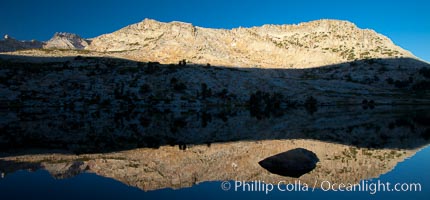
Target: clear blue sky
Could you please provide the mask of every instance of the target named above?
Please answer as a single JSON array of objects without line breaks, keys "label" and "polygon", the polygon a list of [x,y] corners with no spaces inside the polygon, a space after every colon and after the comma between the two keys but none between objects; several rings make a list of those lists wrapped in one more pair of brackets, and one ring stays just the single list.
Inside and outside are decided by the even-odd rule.
[{"label": "clear blue sky", "polygon": [[189,22],[201,27],[226,28],[258,26],[265,24],[288,24],[297,23],[319,19],[339,19],[351,21],[361,28],[370,28],[389,37],[398,45],[410,51],[421,58],[430,61],[430,1],[426,0],[391,1],[363,0],[290,1],[286,0],[217,0],[213,1],[203,0],[101,0],[1,0],[0,5],[0,35],[8,34],[18,39],[25,40],[34,39],[47,40],[56,32],[72,32],[88,38],[111,32],[130,24],[138,22],[146,18],[150,18],[160,21],[180,21]]}]

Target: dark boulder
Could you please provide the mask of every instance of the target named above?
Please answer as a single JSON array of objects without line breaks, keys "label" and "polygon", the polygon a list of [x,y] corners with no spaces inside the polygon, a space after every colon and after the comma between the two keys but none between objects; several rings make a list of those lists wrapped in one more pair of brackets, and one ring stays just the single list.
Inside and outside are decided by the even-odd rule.
[{"label": "dark boulder", "polygon": [[279,174],[277,175],[292,177],[297,178],[313,170],[316,166],[316,163],[320,161],[314,152],[301,148],[296,148],[267,158],[259,162],[259,165],[274,174]]}]

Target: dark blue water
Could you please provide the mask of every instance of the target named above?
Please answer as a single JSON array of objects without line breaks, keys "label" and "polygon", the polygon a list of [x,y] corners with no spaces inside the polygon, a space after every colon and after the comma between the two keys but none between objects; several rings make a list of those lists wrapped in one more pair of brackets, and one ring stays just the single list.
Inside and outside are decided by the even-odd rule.
[{"label": "dark blue water", "polygon": [[[236,192],[233,186],[228,192],[221,189],[221,182],[218,181],[201,183],[189,188],[177,189],[164,189],[146,192],[134,187],[130,187],[122,183],[112,179],[103,177],[90,173],[84,173],[68,179],[54,179],[47,171],[39,170],[34,172],[24,171],[18,171],[8,175],[0,180],[0,191],[1,199],[108,199],[294,199],[316,199],[318,198],[329,199],[427,199],[430,195],[430,147],[425,147],[413,156],[400,163],[391,171],[382,175],[377,179],[362,181],[377,182],[404,183],[419,183],[421,186],[421,191],[390,192],[384,191],[378,191],[372,195],[370,191],[358,192],[342,192],[324,191],[320,189],[296,192],[280,191],[275,189],[267,194],[263,191],[243,191],[239,188]],[[234,185],[233,181],[229,182]]]},{"label": "dark blue water", "polygon": [[[155,114],[151,112],[112,113],[107,111],[102,111],[90,114],[75,112],[64,112],[53,109],[48,111],[20,110],[9,110],[2,112],[0,147],[0,171],[7,174],[4,178],[0,178],[0,199],[139,199],[314,199],[319,198],[336,199],[427,199],[430,195],[430,126],[428,122],[430,118],[430,108],[426,107],[407,108],[380,107],[364,110],[360,108],[333,108],[327,107],[311,113],[298,109],[289,110],[283,115],[258,119],[247,111],[229,112],[217,110],[203,113],[163,113]],[[71,177],[57,180],[40,164],[45,161],[35,159],[35,162],[14,162],[12,157],[23,155],[29,158],[36,153],[32,149],[43,149],[45,154],[61,152],[69,154],[89,154],[110,153],[139,148],[150,148],[155,151],[163,151],[159,147],[168,145],[177,146],[182,150],[195,145],[207,145],[209,149],[211,143],[228,143],[238,141],[280,140],[299,139],[346,145],[355,148],[394,150],[401,149],[407,150],[422,149],[413,156],[397,164],[394,169],[373,180],[362,180],[362,183],[374,184],[378,182],[402,183],[409,184],[416,183],[420,185],[420,191],[389,192],[385,190],[375,191],[368,190],[360,192],[336,192],[317,189],[313,191],[311,185],[307,191],[290,192],[277,190],[276,185],[272,191],[242,191],[242,187],[235,190],[233,179],[229,183],[231,187],[226,192],[221,188],[222,181],[203,182],[188,188],[145,191],[135,187],[131,187],[117,180],[100,176],[92,173],[87,173],[85,169],[78,170],[80,159],[85,160],[85,156],[75,160],[65,160],[68,168],[62,171],[57,177]],[[378,156],[383,154],[374,154],[375,162],[384,163]],[[47,156],[48,164],[55,164],[60,158],[50,160]],[[356,174],[352,174],[345,180],[354,180]],[[372,172],[369,168],[359,173]],[[39,169],[32,172],[22,169]],[[318,187],[324,180],[318,180]],[[169,183],[161,186],[170,187]]]}]

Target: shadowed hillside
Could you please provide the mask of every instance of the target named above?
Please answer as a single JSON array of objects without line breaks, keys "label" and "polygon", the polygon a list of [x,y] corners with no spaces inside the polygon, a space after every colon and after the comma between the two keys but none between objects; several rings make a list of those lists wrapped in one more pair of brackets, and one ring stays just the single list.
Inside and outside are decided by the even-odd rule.
[{"label": "shadowed hillside", "polygon": [[278,69],[238,68],[188,64],[184,61],[179,64],[164,65],[152,62],[144,63],[121,59],[98,57],[61,57],[55,58],[12,56],[2,55],[0,62],[0,89],[2,106],[35,107],[60,106],[78,110],[103,107],[126,108],[143,106],[160,107],[204,107],[213,105],[234,106],[251,104],[261,110],[271,106],[289,106],[310,104],[327,105],[376,104],[429,104],[430,86],[429,64],[410,58],[388,59],[368,59],[333,65],[306,69]]},{"label": "shadowed hillside", "polygon": [[[144,63],[121,59],[92,57],[76,57],[48,58],[13,56],[2,56],[0,67],[0,86],[3,117],[0,126],[2,134],[0,139],[3,149],[37,148],[62,149],[78,153],[110,151],[143,147],[158,147],[166,145],[180,145],[184,149],[187,145],[246,140],[287,139],[313,139],[370,148],[412,148],[427,144],[429,129],[425,122],[428,118],[428,107],[394,107],[401,104],[422,105],[429,103],[429,68],[427,63],[412,59],[370,59],[310,69],[279,69],[235,68],[195,65],[182,61],[178,64],[163,65],[158,63]],[[330,106],[355,105],[354,109],[331,107]],[[404,139],[416,142],[403,143]]]}]

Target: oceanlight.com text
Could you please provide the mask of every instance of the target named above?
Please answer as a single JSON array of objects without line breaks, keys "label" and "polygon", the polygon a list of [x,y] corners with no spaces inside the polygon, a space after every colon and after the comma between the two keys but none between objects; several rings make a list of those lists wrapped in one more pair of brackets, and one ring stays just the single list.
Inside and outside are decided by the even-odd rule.
[{"label": "oceanlight.com text", "polygon": [[225,181],[221,183],[221,189],[226,191],[257,192],[263,192],[267,194],[275,191],[284,192],[313,192],[317,190],[325,192],[333,191],[334,192],[367,192],[370,194],[375,194],[379,192],[422,192],[422,185],[419,183],[393,183],[386,181],[382,181],[378,180],[372,181],[366,180],[359,183],[348,183],[332,182],[324,180],[320,181],[316,179],[312,185],[306,183],[299,180],[292,181],[280,181],[277,183],[267,183],[263,181],[259,180],[253,181]]}]

